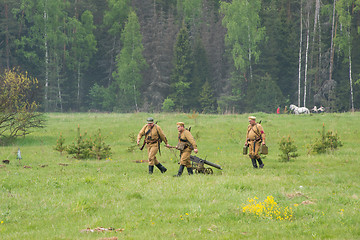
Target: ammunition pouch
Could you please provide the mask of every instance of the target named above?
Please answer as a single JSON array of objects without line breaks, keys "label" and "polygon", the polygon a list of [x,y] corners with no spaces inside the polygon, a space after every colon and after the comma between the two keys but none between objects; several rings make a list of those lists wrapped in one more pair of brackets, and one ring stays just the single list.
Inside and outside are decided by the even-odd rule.
[{"label": "ammunition pouch", "polygon": [[146,144],[153,144],[159,142],[159,138],[158,140],[154,140],[148,139],[146,140]]},{"label": "ammunition pouch", "polygon": [[247,155],[248,153],[248,147],[249,149],[248,145],[247,145],[243,147],[243,155]]},{"label": "ammunition pouch", "polygon": [[185,142],[180,141],[175,148],[178,150],[182,151],[187,148],[187,143]]}]

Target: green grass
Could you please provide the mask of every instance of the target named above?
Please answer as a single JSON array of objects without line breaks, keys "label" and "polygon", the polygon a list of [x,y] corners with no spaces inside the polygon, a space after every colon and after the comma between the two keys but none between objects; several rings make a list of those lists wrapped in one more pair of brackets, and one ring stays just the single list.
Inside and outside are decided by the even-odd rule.
[{"label": "green grass", "polygon": [[[360,140],[359,113],[330,114],[306,116],[255,114],[262,123],[266,133],[269,153],[264,160],[265,168],[261,170],[253,170],[249,157],[241,155],[247,127],[247,115],[200,115],[196,120],[190,119],[184,114],[152,114],[164,131],[171,145],[175,145],[177,140],[176,122],[183,121],[192,127],[192,132],[197,140],[199,152],[198,156],[221,165],[224,171],[214,169],[214,175],[198,175],[173,178],[178,169],[177,154],[162,147],[162,156],[158,156],[161,163],[169,169],[163,176],[157,169],[151,177],[147,173],[147,164],[133,162],[147,157],[146,151],[127,152],[130,145],[129,134],[137,134],[149,114],[49,114],[46,128],[37,131],[23,139],[19,139],[11,146],[0,147],[0,159],[10,159],[10,164],[0,169],[0,223],[0,239],[97,239],[113,237],[132,239],[287,239],[358,239],[360,235],[360,192],[359,183],[360,169],[359,164]],[[99,128],[114,152],[110,160],[77,160],[57,152],[53,148],[60,133],[65,137],[67,145],[74,139],[78,124],[91,135]],[[257,196],[262,201],[268,196],[272,196],[281,207],[291,206],[295,215],[292,221],[280,221],[243,214],[241,210],[247,199]],[[307,155],[307,146],[315,139],[324,122],[328,130],[337,131],[344,146],[332,153],[320,155]],[[281,138],[290,134],[298,148],[299,157],[288,163],[280,162],[278,144]],[[125,228],[122,233],[83,233],[81,229],[101,227]],[[19,146],[22,153],[21,166],[16,159],[16,151]],[[307,205],[301,204],[305,199],[314,202]],[[58,164],[67,162],[68,166],[62,166]],[[25,170],[24,165],[33,167]],[[297,195],[289,199],[290,194]]]}]

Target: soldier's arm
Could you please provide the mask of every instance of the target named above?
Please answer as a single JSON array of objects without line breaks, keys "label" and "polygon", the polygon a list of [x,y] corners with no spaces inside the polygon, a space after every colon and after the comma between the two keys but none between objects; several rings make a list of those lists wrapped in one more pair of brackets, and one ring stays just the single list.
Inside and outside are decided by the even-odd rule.
[{"label": "soldier's arm", "polygon": [[246,137],[245,145],[247,145],[249,140],[249,127],[251,126],[248,126]]},{"label": "soldier's arm", "polygon": [[168,143],[167,139],[162,129],[160,128],[162,127],[156,126],[161,140],[167,145]]},{"label": "soldier's arm", "polygon": [[185,134],[186,139],[188,140],[195,150],[196,148],[197,150],[197,146],[195,141],[192,135],[189,131],[186,131]]},{"label": "soldier's arm", "polygon": [[261,136],[263,145],[264,143],[265,145],[265,136],[266,138],[265,133],[263,128],[259,123],[259,129]]},{"label": "soldier's arm", "polygon": [[137,142],[139,145],[139,142],[141,139],[143,135],[145,135],[146,124],[140,131],[138,134],[137,138]]}]

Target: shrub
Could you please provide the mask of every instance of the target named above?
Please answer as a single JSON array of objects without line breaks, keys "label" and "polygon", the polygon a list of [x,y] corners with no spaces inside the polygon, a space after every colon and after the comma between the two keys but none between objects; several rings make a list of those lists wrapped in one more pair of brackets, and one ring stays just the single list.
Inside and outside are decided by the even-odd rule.
[{"label": "shrub", "polygon": [[136,134],[132,132],[132,133],[129,134],[128,137],[130,141],[130,142],[132,145],[128,147],[127,151],[129,152],[133,152],[137,149],[138,145],[136,144],[137,136]]},{"label": "shrub", "polygon": [[299,155],[295,152],[297,151],[297,147],[298,146],[294,145],[294,141],[292,140],[290,136],[286,137],[283,137],[279,143],[279,150],[283,153],[278,156],[280,156],[280,160],[283,161],[287,162],[290,161],[291,158],[295,158]]},{"label": "shrub", "polygon": [[317,131],[320,135],[320,137],[316,139],[314,143],[310,145],[309,152],[310,153],[326,153],[329,149],[332,151],[343,145],[340,140],[340,139],[337,134],[338,133],[334,133],[331,131],[327,131],[326,133],[325,124],[323,124],[322,131]]},{"label": "shrub", "polygon": [[16,68],[11,70],[7,70],[2,74],[0,76],[0,137],[9,139],[18,137],[19,136],[24,136],[30,132],[30,129],[37,128],[42,128],[44,125],[43,115],[37,111],[39,106],[33,98],[38,87],[38,83],[37,79],[30,78],[26,73],[20,73]]},{"label": "shrub", "polygon": [[62,152],[66,150],[66,146],[64,145],[65,141],[65,137],[64,139],[61,133],[59,137],[60,138],[58,138],[56,146],[54,148],[55,150],[60,152],[61,156],[62,154]]},{"label": "shrub", "polygon": [[162,111],[166,112],[170,112],[174,111],[175,104],[173,100],[170,98],[166,98],[163,103],[162,107]]},{"label": "shrub", "polygon": [[74,142],[68,146],[64,146],[65,139],[61,135],[57,141],[57,145],[55,146],[55,150],[59,151],[60,153],[65,150],[68,154],[73,155],[74,158],[78,159],[95,158],[99,160],[110,157],[111,153],[111,147],[104,142],[100,129],[93,140],[91,136],[87,137],[87,132],[81,134],[80,130],[80,126],[78,126],[77,135]]}]

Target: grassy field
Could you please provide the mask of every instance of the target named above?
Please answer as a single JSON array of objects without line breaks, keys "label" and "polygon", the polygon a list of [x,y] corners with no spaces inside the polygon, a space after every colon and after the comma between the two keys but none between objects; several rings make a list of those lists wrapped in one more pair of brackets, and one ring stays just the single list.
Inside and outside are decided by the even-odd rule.
[{"label": "grassy field", "polygon": [[[223,172],[214,168],[214,175],[184,175],[180,178],[172,177],[178,171],[177,154],[163,147],[160,161],[169,171],[162,175],[156,168],[152,176],[147,175],[147,164],[133,162],[147,158],[146,151],[127,152],[127,148],[132,145],[129,135],[136,134],[144,124],[149,114],[49,114],[46,128],[38,130],[25,138],[19,139],[10,146],[0,146],[0,160],[9,159],[11,163],[0,169],[0,239],[103,239],[115,237],[122,239],[311,239],[360,239],[360,189],[359,184],[360,168],[359,164],[360,142],[360,113],[329,114],[308,116],[253,114],[260,120],[267,134],[268,156],[264,159],[265,169],[253,169],[249,158],[242,155],[242,146],[246,135],[247,115],[200,115],[195,119],[191,119],[185,114],[152,114],[164,131],[171,145],[175,145],[177,140],[176,122],[183,121],[191,127],[198,144],[198,156],[223,166]],[[90,135],[100,128],[113,152],[111,159],[103,160],[77,160],[52,150],[60,133],[65,137],[67,144],[73,141],[78,125]],[[248,198],[257,197],[260,202],[272,195],[280,208],[292,207],[292,221],[265,218],[243,213],[242,208],[248,203]],[[307,148],[318,134],[324,122],[327,129],[337,131],[344,146],[333,153],[318,155],[307,155]],[[281,138],[290,134],[295,141],[300,156],[290,163],[280,162],[278,144]],[[121,232],[89,233],[80,230],[97,227],[111,227],[124,230]],[[23,157],[20,165],[16,159],[16,153],[19,146]],[[69,164],[64,167],[58,163]],[[32,168],[23,168],[24,164]]]}]

